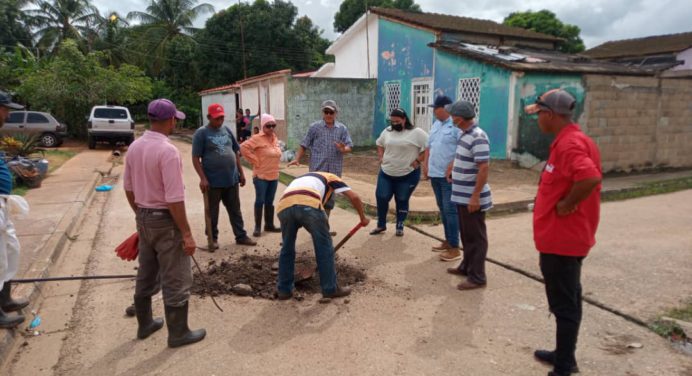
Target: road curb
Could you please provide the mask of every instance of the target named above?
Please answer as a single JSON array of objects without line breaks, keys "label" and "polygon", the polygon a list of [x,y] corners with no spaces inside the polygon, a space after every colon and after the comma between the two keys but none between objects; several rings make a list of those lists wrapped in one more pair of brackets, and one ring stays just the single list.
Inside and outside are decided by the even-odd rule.
[{"label": "road curb", "polygon": [[[75,229],[83,217],[85,209],[90,205],[95,193],[95,188],[101,179],[101,175],[94,171],[92,180],[84,187],[56,227],[55,231],[47,239],[35,256],[35,260],[23,278],[43,278],[49,275],[51,266],[60,257]],[[16,341],[23,338],[21,332],[32,319],[30,314],[32,307],[38,306],[37,302],[40,298],[40,290],[34,282],[30,284],[22,284],[13,288],[13,295],[29,299],[31,305],[22,312],[26,318],[24,323],[14,329],[0,329],[0,365],[5,365],[7,358],[14,346]]]}]

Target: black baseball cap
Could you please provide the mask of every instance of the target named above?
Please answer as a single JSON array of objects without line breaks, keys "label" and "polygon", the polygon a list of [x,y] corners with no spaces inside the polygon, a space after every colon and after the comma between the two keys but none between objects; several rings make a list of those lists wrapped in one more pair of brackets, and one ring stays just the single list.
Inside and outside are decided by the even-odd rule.
[{"label": "black baseball cap", "polygon": [[0,106],[1,106],[16,110],[20,110],[24,108],[25,107],[21,105],[13,102],[11,97],[8,93],[1,91],[0,92]]},{"label": "black baseball cap", "polygon": [[432,105],[428,105],[428,107],[438,108],[447,106],[448,105],[453,103],[453,101],[447,96],[443,95],[436,98],[435,98],[434,102]]}]

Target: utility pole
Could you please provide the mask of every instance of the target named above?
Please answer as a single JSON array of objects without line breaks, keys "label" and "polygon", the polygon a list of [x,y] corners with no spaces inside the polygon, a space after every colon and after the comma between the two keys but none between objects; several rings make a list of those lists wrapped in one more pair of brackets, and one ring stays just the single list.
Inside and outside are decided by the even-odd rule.
[{"label": "utility pole", "polygon": [[241,4],[240,0],[238,0],[239,10],[240,27],[241,39],[242,59],[243,65],[243,69],[244,79],[247,79],[247,72],[246,59],[245,52],[244,35],[243,20],[242,13]]}]

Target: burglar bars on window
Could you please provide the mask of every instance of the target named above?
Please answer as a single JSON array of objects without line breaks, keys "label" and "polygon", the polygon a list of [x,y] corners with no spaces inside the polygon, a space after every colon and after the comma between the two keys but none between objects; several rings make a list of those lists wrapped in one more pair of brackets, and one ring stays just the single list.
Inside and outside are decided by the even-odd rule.
[{"label": "burglar bars on window", "polygon": [[478,119],[480,112],[480,97],[481,81],[479,77],[473,78],[464,78],[459,80],[458,95],[458,99],[467,101],[473,103],[475,107],[476,117]]},{"label": "burglar bars on window", "polygon": [[387,118],[392,110],[398,108],[400,105],[401,92],[400,83],[396,82],[389,82],[385,84],[386,106],[386,112]]}]

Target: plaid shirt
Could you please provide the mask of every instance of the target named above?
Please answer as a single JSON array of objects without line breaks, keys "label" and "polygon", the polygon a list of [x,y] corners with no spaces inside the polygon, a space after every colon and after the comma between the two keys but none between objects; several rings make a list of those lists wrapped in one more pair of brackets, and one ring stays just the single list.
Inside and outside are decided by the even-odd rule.
[{"label": "plaid shirt", "polygon": [[333,127],[328,127],[323,119],[311,125],[305,137],[301,143],[302,147],[310,150],[309,172],[315,171],[332,173],[340,177],[342,175],[343,163],[343,156],[334,143],[339,142],[343,143],[347,146],[352,148],[353,144],[348,130],[344,124],[336,121]]}]

